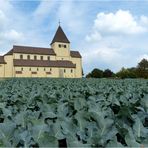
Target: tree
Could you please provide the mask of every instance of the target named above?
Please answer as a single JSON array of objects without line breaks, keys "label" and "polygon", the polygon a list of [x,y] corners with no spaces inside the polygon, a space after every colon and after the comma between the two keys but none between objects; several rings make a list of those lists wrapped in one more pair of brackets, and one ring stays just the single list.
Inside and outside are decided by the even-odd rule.
[{"label": "tree", "polygon": [[137,68],[137,73],[138,77],[143,78],[148,78],[148,60],[144,59],[143,59],[138,63]]},{"label": "tree", "polygon": [[137,68],[133,67],[131,68],[129,68],[127,69],[129,73],[128,76],[129,74],[129,78],[138,78],[137,72]]},{"label": "tree", "polygon": [[141,69],[146,70],[148,69],[148,60],[144,59],[142,59],[138,64],[137,68]]},{"label": "tree", "polygon": [[136,78],[137,76],[135,71],[136,70],[132,68],[130,69],[126,69],[123,67],[120,71],[116,73],[116,76],[123,79],[126,78]]},{"label": "tree", "polygon": [[103,71],[99,69],[96,68],[92,70],[92,72],[87,74],[86,77],[87,78],[102,78],[103,76]]},{"label": "tree", "polygon": [[105,71],[104,69],[103,76],[105,78],[113,77],[114,73],[109,69],[106,69]]},{"label": "tree", "polygon": [[102,78],[103,76],[103,71],[99,69],[94,69],[91,73],[92,77],[95,78]]},{"label": "tree", "polygon": [[92,77],[91,73],[88,73],[86,76],[86,78],[91,78]]}]

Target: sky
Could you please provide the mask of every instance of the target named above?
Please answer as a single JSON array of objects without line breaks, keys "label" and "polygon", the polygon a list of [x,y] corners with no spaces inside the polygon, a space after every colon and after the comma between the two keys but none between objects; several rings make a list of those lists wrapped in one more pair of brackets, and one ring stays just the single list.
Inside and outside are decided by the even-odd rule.
[{"label": "sky", "polygon": [[60,19],[60,24],[71,43],[71,50],[77,50],[81,53],[82,57],[83,65],[83,70],[85,74],[91,71],[95,68],[98,68],[103,70],[110,69],[115,72],[119,71],[123,67],[128,68],[137,66],[138,62],[143,58],[148,59],[148,0],[78,0],[11,0],[0,0],[0,55],[2,55],[9,51],[15,45],[22,45],[40,47],[50,47],[50,44],[59,24]]}]

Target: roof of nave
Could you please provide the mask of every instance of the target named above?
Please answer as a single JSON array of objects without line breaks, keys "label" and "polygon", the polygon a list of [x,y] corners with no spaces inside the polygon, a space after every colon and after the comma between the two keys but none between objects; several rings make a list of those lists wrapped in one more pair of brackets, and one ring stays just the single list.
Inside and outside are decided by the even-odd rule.
[{"label": "roof of nave", "polygon": [[81,54],[77,51],[70,51],[70,56],[74,58],[82,58]]},{"label": "roof of nave", "polygon": [[0,56],[0,64],[6,64],[5,59],[4,61],[4,56]]},{"label": "roof of nave", "polygon": [[34,47],[26,46],[18,46],[14,45],[13,47],[14,48],[10,50],[6,55],[12,55],[13,53],[17,53],[32,54],[36,54],[51,55],[56,55],[53,49],[49,48]]},{"label": "roof of nave", "polygon": [[[45,48],[37,47],[23,46],[18,46],[14,45],[12,49],[7,53],[4,55],[12,55],[14,53],[30,54],[34,54],[47,55],[56,55],[53,49],[51,48]],[[70,56],[74,58],[81,58],[81,56],[79,52],[77,51],[70,51]]]},{"label": "roof of nave", "polygon": [[45,60],[47,61],[41,60],[25,60],[19,59],[15,59],[13,60],[14,66],[24,66],[28,67],[26,66],[37,67],[59,67],[70,68],[74,68],[77,66],[74,64],[70,61],[59,60],[57,61],[51,61]]},{"label": "roof of nave", "polygon": [[52,41],[51,44],[53,44],[55,42],[61,42],[66,43],[70,43],[70,42],[62,29],[61,26],[59,26]]}]

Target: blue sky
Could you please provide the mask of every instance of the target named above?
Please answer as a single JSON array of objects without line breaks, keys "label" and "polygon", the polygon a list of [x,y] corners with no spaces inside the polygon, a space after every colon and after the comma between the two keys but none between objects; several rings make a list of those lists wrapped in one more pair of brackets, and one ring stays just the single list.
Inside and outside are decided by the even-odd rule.
[{"label": "blue sky", "polygon": [[148,9],[148,1],[138,0],[91,0],[64,0],[60,1],[52,0],[37,0],[39,1],[33,0],[34,1],[28,0],[24,1],[22,0],[0,0],[0,53],[3,54],[10,50],[14,44],[17,45],[26,45],[33,46],[50,47],[50,43],[53,37],[58,26],[58,22],[60,18],[62,28],[71,42],[71,49],[80,51],[82,55],[83,59],[83,66],[85,74],[92,70],[95,67],[103,69],[109,68],[116,72],[120,70],[123,67],[129,67],[136,66],[139,61],[143,58],[148,59]]}]

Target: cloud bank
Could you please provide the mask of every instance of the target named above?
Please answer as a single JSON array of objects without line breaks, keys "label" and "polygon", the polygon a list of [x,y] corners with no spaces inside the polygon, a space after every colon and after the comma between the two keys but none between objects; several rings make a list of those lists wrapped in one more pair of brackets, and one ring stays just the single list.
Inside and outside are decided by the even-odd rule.
[{"label": "cloud bank", "polygon": [[[95,20],[90,32],[85,38],[86,42],[90,45],[89,50],[85,50],[84,55],[85,59],[91,59],[89,63],[89,60],[85,61],[85,65],[89,65],[90,68],[92,64],[93,65],[103,68],[105,67],[100,66],[105,64],[106,68],[110,68],[114,70],[115,71],[119,70],[120,68],[124,66],[125,67],[136,66],[137,62],[138,61],[143,57],[147,58],[148,52],[148,50],[146,46],[143,48],[142,44],[146,44],[147,40],[145,36],[148,32],[148,17],[143,15],[138,17],[133,15],[130,11],[124,10],[119,10],[113,13],[106,13],[102,12],[98,13]],[[97,59],[99,60],[94,60]]]}]

